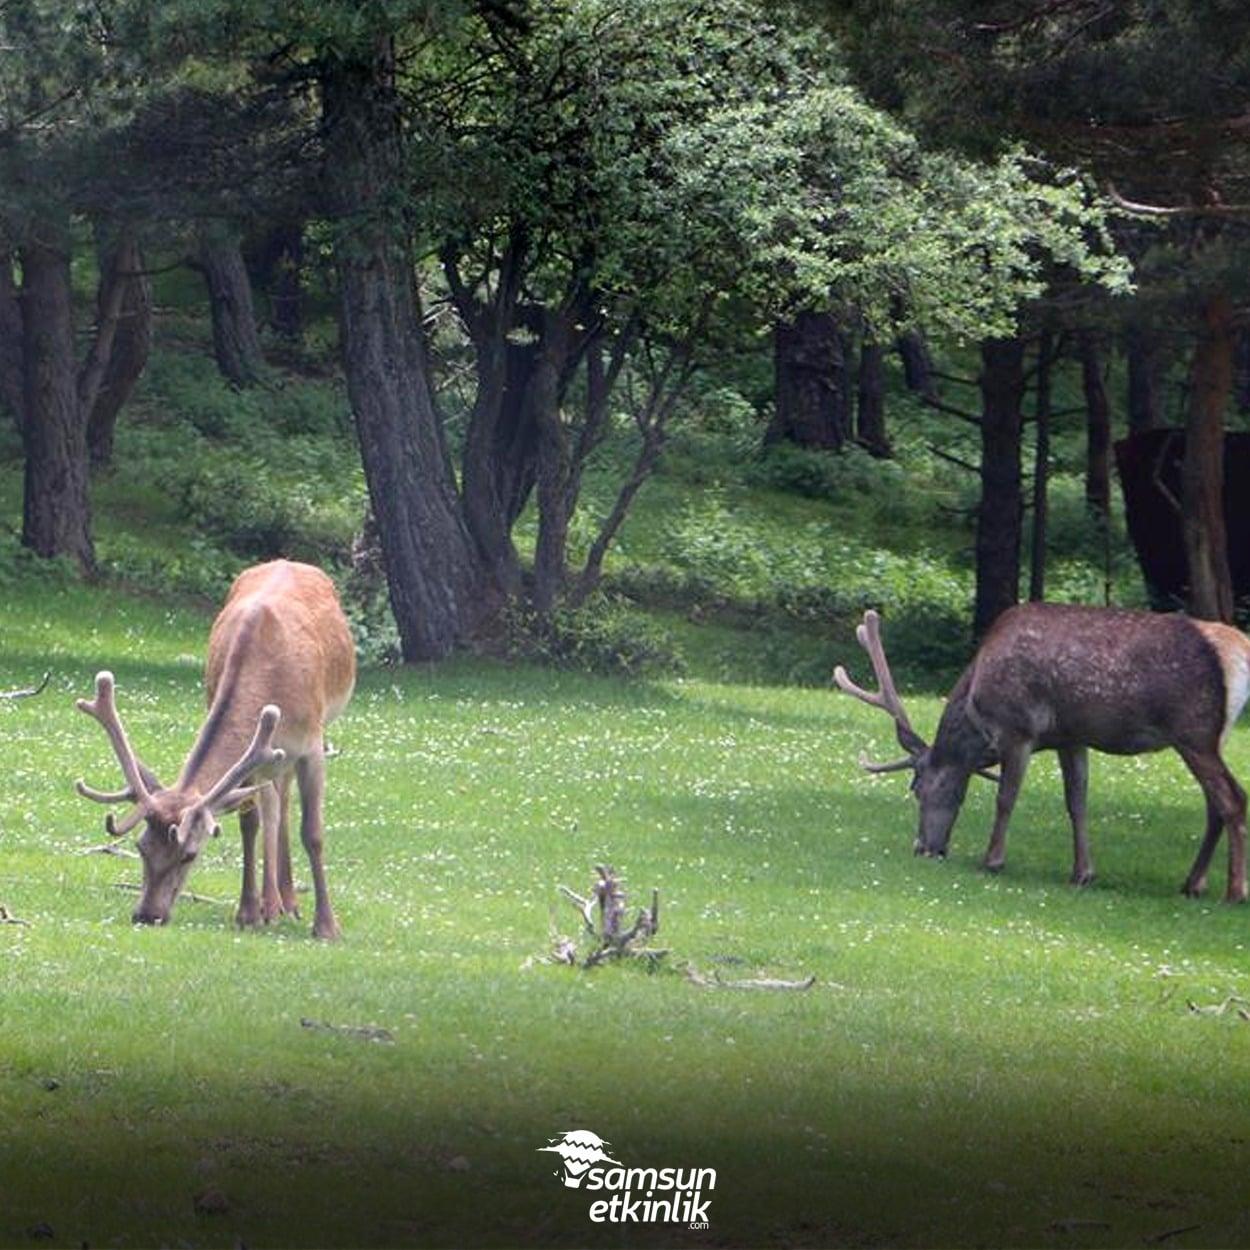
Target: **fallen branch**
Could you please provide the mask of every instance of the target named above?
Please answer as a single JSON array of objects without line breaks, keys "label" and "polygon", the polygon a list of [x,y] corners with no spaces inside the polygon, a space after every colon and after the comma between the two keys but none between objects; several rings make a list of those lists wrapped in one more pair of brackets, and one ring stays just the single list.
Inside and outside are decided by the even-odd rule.
[{"label": "fallen branch", "polygon": [[714,973],[712,978],[705,977],[695,967],[691,966],[686,969],[686,977],[691,983],[703,988],[745,990],[784,991],[805,991],[811,989],[817,980],[814,974],[800,980],[789,980],[773,978],[759,978],[727,980]]},{"label": "fallen branch", "polygon": [[30,927],[30,923],[13,915],[8,911],[7,907],[0,905],[0,924],[12,925],[16,925],[24,927]]},{"label": "fallen branch", "polygon": [[118,857],[134,859],[141,859],[139,853],[127,849],[114,842],[109,842],[78,851],[79,855],[103,854]]},{"label": "fallen branch", "polygon": [[360,1026],[338,1025],[323,1021],[318,1021],[307,1018],[300,1018],[300,1024],[303,1029],[329,1032],[362,1040],[386,1043],[393,1043],[395,1039],[391,1030],[378,1026]]},{"label": "fallen branch", "polygon": [[[591,968],[612,960],[629,957],[643,958],[653,965],[668,954],[667,950],[647,948],[646,944],[659,928],[659,892],[653,889],[650,907],[639,910],[632,924],[627,926],[627,906],[622,881],[609,865],[596,865],[598,879],[586,897],[562,885],[557,888],[579,913],[586,934],[594,943],[593,947],[579,963],[584,968]],[[580,959],[577,944],[572,938],[562,936],[555,939],[555,948],[544,962],[577,965]]]},{"label": "fallen branch", "polygon": [[1159,1244],[1177,1236],[1200,1229],[1203,1225],[1195,1224],[1196,1225],[1186,1226],[1170,1229],[1146,1239],[1149,1244]]},{"label": "fallen branch", "polygon": [[48,685],[50,678],[50,670],[44,674],[40,683],[34,687],[4,692],[0,692],[0,700],[17,700],[32,697],[41,693]]},{"label": "fallen branch", "polygon": [[1238,1014],[1240,1018],[1250,1020],[1250,1013],[1245,1010],[1245,1006],[1250,1006],[1250,1001],[1238,996],[1230,995],[1224,999],[1221,1003],[1209,1005],[1200,1005],[1191,1000],[1187,1000],[1187,1007],[1191,1013],[1200,1015],[1221,1016],[1225,1014],[1232,1005],[1238,1005]]},{"label": "fallen branch", "polygon": [[581,914],[586,930],[593,936],[597,935],[593,917],[594,903],[593,899],[581,896],[562,884],[558,888],[563,895],[572,902]]},{"label": "fallen branch", "polygon": [[[202,895],[187,891],[183,891],[178,897],[199,903],[206,903],[219,906],[227,905],[225,900]],[[113,885],[114,889],[141,894],[143,888],[142,884],[127,882],[120,882]]]}]

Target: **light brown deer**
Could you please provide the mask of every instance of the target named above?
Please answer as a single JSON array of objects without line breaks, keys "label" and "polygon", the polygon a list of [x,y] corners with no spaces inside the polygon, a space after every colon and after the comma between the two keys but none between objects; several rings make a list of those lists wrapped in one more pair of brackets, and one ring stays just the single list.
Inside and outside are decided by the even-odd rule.
[{"label": "light brown deer", "polygon": [[[146,823],[138,842],[143,862],[143,891],[132,920],[145,924],[164,924],[205,840],[220,833],[219,815],[238,810],[243,843],[243,879],[236,922],[245,927],[297,911],[288,837],[289,792],[293,776],[300,793],[302,840],[310,859],[315,895],[314,936],[331,940],[341,934],[326,887],[323,850],[324,729],[348,703],[356,680],[353,642],[331,579],[313,566],[279,560],[248,569],[237,578],[211,631],[205,678],[209,711],[175,785],[165,788],[134,753],[115,707],[113,674],[99,673],[94,701],[78,700],[78,708],[98,720],[109,737],[126,782],[125,790],[101,793],[79,780],[76,790],[85,797],[105,804],[133,803],[132,810],[118,822],[110,812],[104,825],[116,837]],[[257,829],[264,834],[263,891],[258,899],[255,877]]]},{"label": "light brown deer", "polygon": [[[1058,751],[1075,848],[1072,882],[1082,886],[1094,878],[1086,827],[1088,749],[1127,756],[1171,747],[1178,752],[1205,792],[1207,831],[1182,891],[1194,897],[1205,891],[1210,860],[1225,827],[1229,837],[1228,901],[1247,900],[1245,851],[1246,795],[1222,759],[1222,745],[1250,693],[1250,640],[1232,627],[1171,615],[1062,605],[1031,604],[1014,607],[998,618],[949,696],[932,747],[911,726],[890,673],[875,612],[867,612],[856,636],[871,658],[879,691],[862,690],[839,665],[833,676],[840,689],[890,714],[906,758],[889,764],[860,763],[871,772],[913,771],[912,791],[920,805],[916,854],[943,857],[971,775],[978,773],[998,782],[996,815],[983,866],[994,872],[1004,867],[1007,826],[1032,752],[1049,748]],[[1002,766],[998,776],[984,771],[995,763]]]}]

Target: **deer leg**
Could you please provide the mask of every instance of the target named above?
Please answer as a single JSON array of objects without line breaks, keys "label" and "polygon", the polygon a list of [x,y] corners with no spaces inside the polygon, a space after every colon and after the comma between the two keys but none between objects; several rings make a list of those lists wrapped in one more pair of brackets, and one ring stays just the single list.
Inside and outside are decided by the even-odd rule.
[{"label": "deer leg", "polygon": [[1204,885],[1208,866],[1219,838],[1220,824],[1227,830],[1229,845],[1229,867],[1226,898],[1227,902],[1246,902],[1247,896],[1245,845],[1247,800],[1245,793],[1216,751],[1194,751],[1179,747],[1183,759],[1202,787],[1208,803],[1208,826],[1204,839],[1186,882],[1185,892],[1190,893]]},{"label": "deer leg", "polygon": [[1206,890],[1209,865],[1223,829],[1224,821],[1219,809],[1208,795],[1206,799],[1207,822],[1205,834],[1197,856],[1182,888],[1182,893],[1190,897],[1199,898]]},{"label": "deer leg", "polygon": [[1000,743],[1001,761],[1000,777],[997,794],[995,821],[983,863],[986,870],[993,872],[1001,871],[1005,861],[1005,842],[1007,827],[1027,768],[1031,753],[1030,743],[1018,742],[1008,745]]},{"label": "deer leg", "polygon": [[259,924],[261,917],[255,877],[256,839],[260,824],[260,818],[256,805],[249,803],[239,811],[239,819],[243,851],[243,866],[241,895],[235,923],[242,928]]},{"label": "deer leg", "polygon": [[267,924],[281,915],[282,905],[278,884],[278,844],[280,813],[280,801],[275,783],[265,784],[257,795],[261,819],[261,826],[264,848],[264,863],[262,897],[262,917]]},{"label": "deer leg", "polygon": [[1059,749],[1059,756],[1064,785],[1065,803],[1072,826],[1074,839],[1074,862],[1070,883],[1079,886],[1089,884],[1095,876],[1089,852],[1086,817],[1086,805],[1088,774],[1088,750],[1083,745]]},{"label": "deer leg", "polygon": [[312,872],[315,898],[313,933],[316,938],[334,940],[342,935],[329,898],[323,863],[323,806],[325,767],[323,750],[319,747],[312,752],[300,758],[296,766],[301,805],[301,838],[309,859]]},{"label": "deer leg", "polygon": [[298,901],[294,885],[289,836],[289,824],[291,785],[291,776],[289,772],[282,776],[278,782],[279,804],[278,843],[277,849],[278,861],[277,866],[278,884],[282,912],[299,918]]}]

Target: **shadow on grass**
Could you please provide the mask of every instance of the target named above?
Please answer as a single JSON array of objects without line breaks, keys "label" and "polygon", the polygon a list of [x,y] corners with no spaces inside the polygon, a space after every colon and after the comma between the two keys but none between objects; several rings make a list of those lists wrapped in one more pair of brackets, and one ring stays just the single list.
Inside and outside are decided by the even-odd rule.
[{"label": "shadow on grass", "polygon": [[[1204,1142],[1162,1113],[1150,1124],[1119,1123],[1113,1099],[1077,1098],[1080,1116],[1007,1085],[966,1100],[936,1082],[926,1103],[915,1103],[916,1089],[871,1090],[854,1083],[816,1093],[802,1111],[738,1081],[726,1085],[711,1064],[678,1095],[650,1087],[644,1065],[607,1093],[537,1091],[519,1105],[503,1066],[486,1068],[475,1082],[459,1078],[436,1096],[392,1087],[384,1101],[364,1083],[318,1090],[252,1079],[235,1085],[198,1080],[195,1101],[172,1099],[160,1076],[128,1080],[129,1115],[106,1079],[43,1092],[32,1079],[21,1097],[42,1112],[0,1157],[0,1243],[238,1246],[615,1246],[1138,1245],[1187,1227],[1186,1246],[1239,1244],[1246,1230],[1242,1178],[1250,1160],[1246,1139],[1214,1136]],[[715,1168],[715,1187],[707,1189],[709,1229],[692,1230],[682,1221],[595,1224],[588,1213],[599,1193],[560,1184],[557,1159],[539,1150],[570,1126],[598,1129],[625,1167]],[[366,1045],[297,1029],[292,1021],[294,1051],[358,1049],[361,1069],[375,1067]]]}]

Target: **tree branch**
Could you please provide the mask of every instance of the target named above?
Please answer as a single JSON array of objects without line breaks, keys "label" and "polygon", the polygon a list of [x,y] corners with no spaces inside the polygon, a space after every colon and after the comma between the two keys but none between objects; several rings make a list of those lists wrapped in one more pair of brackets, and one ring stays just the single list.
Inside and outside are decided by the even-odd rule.
[{"label": "tree branch", "polygon": [[1124,211],[1139,216],[1155,218],[1209,217],[1220,218],[1233,218],[1250,217],[1250,204],[1225,204],[1217,199],[1208,204],[1172,205],[1158,205],[1130,200],[1121,195],[1112,183],[1107,182],[1107,193],[1112,202]]},{"label": "tree branch", "polygon": [[961,409],[933,396],[925,396],[921,395],[920,399],[923,404],[936,410],[955,417],[969,424],[979,427],[981,423],[980,417]]}]

